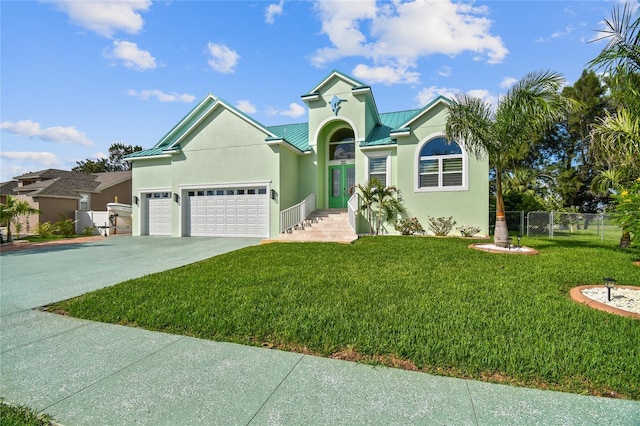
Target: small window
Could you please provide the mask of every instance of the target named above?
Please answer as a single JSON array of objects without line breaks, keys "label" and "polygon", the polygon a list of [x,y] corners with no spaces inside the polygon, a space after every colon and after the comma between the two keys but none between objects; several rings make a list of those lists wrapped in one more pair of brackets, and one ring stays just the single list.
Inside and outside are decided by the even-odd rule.
[{"label": "small window", "polygon": [[417,168],[418,170],[418,189],[447,189],[464,188],[464,154],[459,144],[454,141],[449,141],[441,136],[424,143],[420,151]]},{"label": "small window", "polygon": [[84,194],[80,194],[79,206],[79,210],[89,210],[89,202],[90,198],[89,194],[82,193]]},{"label": "small window", "polygon": [[266,188],[259,188],[258,190],[258,194],[263,195],[267,193]]},{"label": "small window", "polygon": [[237,195],[243,195],[245,194],[245,190],[243,189],[238,189],[236,192]]},{"label": "small window", "polygon": [[349,160],[355,158],[355,138],[353,130],[349,128],[338,129],[331,137],[329,144],[329,160]]},{"label": "small window", "polygon": [[247,192],[248,195],[254,195],[256,194],[256,190],[254,189],[248,189]]},{"label": "small window", "polygon": [[206,192],[207,196],[213,196],[215,195],[215,191],[211,190],[207,190]]},{"label": "small window", "polygon": [[226,195],[233,195],[235,194],[235,190],[231,189],[227,189],[229,190],[226,190]]},{"label": "small window", "polygon": [[194,191],[189,191],[188,194],[188,196],[193,196],[195,195]]},{"label": "small window", "polygon": [[205,195],[205,191],[197,191],[197,195],[199,196],[203,196]]},{"label": "small window", "polygon": [[376,179],[380,181],[383,186],[387,186],[387,157],[378,157],[374,158],[369,158],[369,181]]}]

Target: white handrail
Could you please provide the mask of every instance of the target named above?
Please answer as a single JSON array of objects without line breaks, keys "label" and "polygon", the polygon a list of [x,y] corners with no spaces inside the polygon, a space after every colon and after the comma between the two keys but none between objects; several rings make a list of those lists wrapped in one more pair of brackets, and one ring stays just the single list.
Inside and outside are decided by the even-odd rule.
[{"label": "white handrail", "polygon": [[348,215],[349,223],[354,233],[357,233],[357,225],[356,221],[358,212],[360,208],[360,196],[356,191],[350,198],[347,204],[348,206]]},{"label": "white handrail", "polygon": [[315,193],[311,193],[306,199],[299,203],[280,212],[280,233],[283,233],[293,228],[298,225],[304,226],[303,221],[315,210],[316,200]]}]

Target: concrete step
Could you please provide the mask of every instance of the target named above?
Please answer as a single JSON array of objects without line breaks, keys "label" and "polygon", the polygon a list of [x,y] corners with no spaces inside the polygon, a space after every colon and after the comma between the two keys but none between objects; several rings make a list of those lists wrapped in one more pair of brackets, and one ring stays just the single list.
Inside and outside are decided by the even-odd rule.
[{"label": "concrete step", "polygon": [[353,231],[348,221],[348,213],[346,209],[323,209],[312,212],[307,219],[304,224],[288,232],[280,234],[276,241],[310,241],[343,242],[347,243],[357,239],[357,235]]}]

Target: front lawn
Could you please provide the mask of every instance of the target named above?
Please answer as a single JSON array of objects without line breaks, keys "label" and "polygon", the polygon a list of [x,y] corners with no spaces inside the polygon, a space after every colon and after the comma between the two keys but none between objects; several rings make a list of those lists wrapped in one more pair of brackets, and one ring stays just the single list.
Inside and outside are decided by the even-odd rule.
[{"label": "front lawn", "polygon": [[640,268],[631,263],[640,258],[639,249],[622,250],[606,242],[528,239],[524,243],[542,252],[536,256],[485,253],[466,247],[472,241],[452,238],[379,237],[360,239],[353,244],[289,243],[251,247],[176,269],[130,281],[50,306],[50,310],[65,311],[76,317],[216,340],[265,346],[409,368],[432,373],[579,393],[640,399],[640,321],[598,311],[572,301],[567,293],[575,285],[600,284],[603,277],[613,276],[620,285],[640,285]]}]

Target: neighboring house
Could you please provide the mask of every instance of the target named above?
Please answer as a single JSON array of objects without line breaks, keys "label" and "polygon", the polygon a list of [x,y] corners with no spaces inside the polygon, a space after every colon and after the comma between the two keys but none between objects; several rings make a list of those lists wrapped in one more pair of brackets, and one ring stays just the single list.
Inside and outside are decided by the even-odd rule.
[{"label": "neighboring house", "polygon": [[[209,95],[167,133],[153,148],[134,153],[126,157],[133,165],[133,235],[212,236],[247,236],[273,238],[283,231],[280,212],[310,197],[316,209],[346,209],[355,184],[363,184],[374,177],[386,184],[398,186],[407,211],[405,216],[418,218],[425,228],[429,217],[453,216],[459,225],[475,225],[481,228],[481,233],[488,234],[489,160],[477,161],[455,142],[448,144],[443,137],[448,99],[439,97],[421,109],[379,114],[371,87],[337,71],[333,72],[301,98],[308,106],[308,122],[288,125],[264,126],[220,98]],[[366,223],[359,217],[357,233],[369,232]],[[392,225],[386,224],[385,232],[396,233]]]},{"label": "neighboring house", "polygon": [[76,210],[106,210],[106,204],[114,201],[116,197],[120,203],[131,203],[131,171],[86,174],[54,169],[48,169],[40,171],[28,173],[15,177],[13,181],[5,182],[0,185],[3,204],[7,195],[28,201],[31,206],[41,211],[42,215],[33,215],[29,217],[29,226],[32,230],[40,223],[48,222],[53,223],[60,221],[62,216],[73,219]]}]

